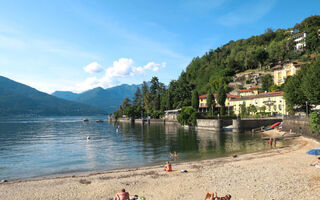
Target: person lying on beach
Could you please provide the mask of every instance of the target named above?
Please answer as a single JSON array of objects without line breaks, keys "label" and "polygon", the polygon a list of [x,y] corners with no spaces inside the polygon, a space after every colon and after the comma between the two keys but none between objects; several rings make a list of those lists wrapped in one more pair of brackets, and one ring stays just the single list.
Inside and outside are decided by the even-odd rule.
[{"label": "person lying on beach", "polygon": [[320,168],[320,157],[318,157],[318,160],[312,164],[310,165],[317,167],[315,168]]},{"label": "person lying on beach", "polygon": [[170,162],[167,161],[164,167],[165,171],[167,172],[171,172],[172,171],[172,167],[170,163]]},{"label": "person lying on beach", "polygon": [[115,198],[113,199],[118,200],[129,200],[129,193],[124,190],[126,189],[122,189],[120,193],[117,193]]},{"label": "person lying on beach", "polygon": [[215,192],[215,196],[213,192],[211,193],[207,191],[209,190],[206,190],[205,200],[209,199],[210,200],[216,200],[214,199],[219,200],[229,200],[231,199],[231,195],[230,194],[226,195],[223,197],[219,197],[217,196],[217,192]]}]

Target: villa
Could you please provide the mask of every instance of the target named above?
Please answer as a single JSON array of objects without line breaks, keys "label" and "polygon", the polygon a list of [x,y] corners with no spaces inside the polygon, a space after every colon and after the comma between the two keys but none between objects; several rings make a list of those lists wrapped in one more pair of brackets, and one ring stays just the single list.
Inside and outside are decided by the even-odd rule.
[{"label": "villa", "polygon": [[[256,112],[268,112],[274,114],[288,115],[287,110],[286,102],[284,98],[284,92],[272,92],[258,93],[258,87],[255,86],[248,89],[239,91],[240,95],[239,96],[228,94],[225,102],[225,106],[230,110],[233,110],[234,114],[239,115],[243,112],[241,109],[252,107],[254,106],[256,108]],[[207,93],[199,97],[199,112],[208,112],[209,108],[207,106]],[[222,106],[217,103],[216,98],[218,94],[214,94],[217,109]],[[255,114],[254,112],[249,114]]]},{"label": "villa", "polygon": [[281,86],[286,81],[287,77],[295,75],[300,68],[300,67],[303,63],[298,61],[294,61],[292,62],[279,65],[276,65],[276,66],[272,68],[274,73],[273,76],[274,84],[278,86]]},{"label": "villa", "polygon": [[304,32],[300,33],[298,33],[294,35],[293,36],[295,48],[297,50],[303,50],[306,46],[305,37],[306,39],[306,33]]},{"label": "villa", "polygon": [[[235,98],[230,99],[228,106],[226,103],[226,106],[232,107],[235,114],[237,115],[241,114],[242,110],[241,109],[245,106],[246,109],[250,107],[251,106],[255,106],[257,112],[259,111],[263,112],[267,112],[275,114],[275,113],[283,115],[287,115],[287,111],[286,102],[283,96],[284,92],[279,91],[281,92],[267,92],[249,96],[243,96]],[[249,114],[253,114],[255,113],[251,113]]]}]

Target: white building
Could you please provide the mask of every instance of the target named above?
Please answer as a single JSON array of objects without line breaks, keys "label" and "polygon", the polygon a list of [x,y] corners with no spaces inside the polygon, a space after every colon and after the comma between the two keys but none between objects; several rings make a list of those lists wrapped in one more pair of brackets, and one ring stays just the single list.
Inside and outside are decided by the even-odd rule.
[{"label": "white building", "polygon": [[304,32],[296,34],[292,37],[294,38],[294,42],[296,50],[303,50],[306,46],[305,37],[306,39],[306,33]]}]

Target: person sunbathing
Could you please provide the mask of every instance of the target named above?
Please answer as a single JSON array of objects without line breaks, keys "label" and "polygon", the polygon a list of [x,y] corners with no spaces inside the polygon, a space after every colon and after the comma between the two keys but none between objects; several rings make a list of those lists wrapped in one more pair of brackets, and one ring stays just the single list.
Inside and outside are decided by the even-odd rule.
[{"label": "person sunbathing", "polygon": [[172,172],[172,167],[170,163],[170,162],[167,161],[164,168],[166,172]]},{"label": "person sunbathing", "polygon": [[204,200],[210,199],[208,200],[214,200],[215,198],[213,191],[212,193],[208,192],[208,190],[206,190],[206,194]]},{"label": "person sunbathing", "polygon": [[129,200],[129,193],[124,190],[126,189],[122,189],[120,193],[117,193],[115,198],[113,199],[118,200]]},{"label": "person sunbathing", "polygon": [[320,168],[320,157],[318,157],[318,160],[311,165],[314,166],[317,168]]}]

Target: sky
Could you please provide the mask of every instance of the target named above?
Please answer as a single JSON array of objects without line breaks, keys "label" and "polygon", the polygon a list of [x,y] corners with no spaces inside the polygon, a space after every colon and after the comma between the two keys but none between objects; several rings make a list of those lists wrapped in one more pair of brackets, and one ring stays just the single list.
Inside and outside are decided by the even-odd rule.
[{"label": "sky", "polygon": [[57,90],[64,91],[82,92],[97,87],[107,88],[122,84],[138,84],[149,80],[156,75],[162,83],[168,84],[172,80],[176,80],[181,72],[185,69],[194,57],[201,56],[210,49],[214,49],[232,40],[237,40],[264,33],[267,28],[289,28],[300,22],[307,17],[320,14],[320,0],[299,1],[295,0],[165,0],[158,1],[154,0],[89,0],[85,1],[77,0],[31,0],[27,1],[9,0],[0,0],[0,75],[28,85],[44,92],[51,93]]}]

